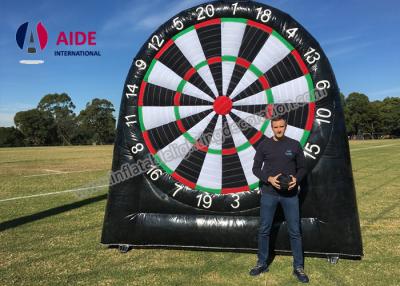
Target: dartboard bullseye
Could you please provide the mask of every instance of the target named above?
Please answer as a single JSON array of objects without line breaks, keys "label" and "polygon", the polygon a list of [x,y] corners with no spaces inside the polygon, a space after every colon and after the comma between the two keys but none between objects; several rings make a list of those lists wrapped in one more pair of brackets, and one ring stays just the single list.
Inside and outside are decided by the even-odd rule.
[{"label": "dartboard bullseye", "polygon": [[225,96],[219,96],[214,100],[213,107],[214,111],[219,115],[225,115],[229,114],[232,108],[232,101],[229,97]]},{"label": "dartboard bullseye", "polygon": [[[332,102],[326,99],[318,101],[316,91],[328,92],[333,86],[332,75],[324,76],[320,62],[325,59],[312,39],[298,23],[293,22],[293,27],[280,27],[277,14],[273,15],[270,9],[261,7],[258,14],[243,10],[238,11],[239,4],[232,6],[230,17],[217,6],[226,4],[216,2],[208,5],[204,13],[189,21],[178,15],[168,22],[171,26],[170,32],[158,31],[149,39],[144,57],[136,57],[133,76],[127,79],[126,93],[128,98],[132,98],[132,113],[127,116],[136,118],[135,124],[130,126],[136,138],[132,143],[133,155],[138,160],[151,153],[158,165],[153,167],[164,175],[151,181],[171,197],[185,204],[214,211],[233,211],[256,207],[259,182],[251,171],[256,148],[261,141],[272,136],[270,116],[279,114],[287,119],[288,125],[286,135],[300,142],[304,149],[310,170],[315,165],[329,135]],[[300,40],[311,43],[306,51],[299,45]]]}]

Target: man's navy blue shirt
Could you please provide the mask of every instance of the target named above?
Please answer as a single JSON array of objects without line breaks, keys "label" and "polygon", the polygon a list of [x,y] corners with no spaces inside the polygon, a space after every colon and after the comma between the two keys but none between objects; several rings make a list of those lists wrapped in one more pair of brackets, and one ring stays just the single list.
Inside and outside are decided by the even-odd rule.
[{"label": "man's navy blue shirt", "polygon": [[261,142],[257,147],[252,171],[261,181],[261,190],[277,195],[284,195],[297,194],[297,188],[291,189],[293,190],[283,192],[273,187],[268,181],[268,176],[275,176],[280,173],[288,175],[293,175],[297,180],[298,185],[306,173],[304,153],[302,148],[299,142],[288,137],[285,136],[276,142],[273,138],[267,138]]}]

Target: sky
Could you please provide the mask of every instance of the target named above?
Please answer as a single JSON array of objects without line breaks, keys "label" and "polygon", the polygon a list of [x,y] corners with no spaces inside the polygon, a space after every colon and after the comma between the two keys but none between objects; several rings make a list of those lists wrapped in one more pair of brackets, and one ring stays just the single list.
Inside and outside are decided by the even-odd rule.
[{"label": "sky", "polygon": [[[118,113],[124,82],[133,59],[141,47],[157,28],[176,14],[183,10],[207,2],[196,0],[116,0],[112,1],[84,0],[45,0],[27,1],[1,0],[0,5],[0,126],[13,126],[14,113],[34,108],[43,96],[50,93],[67,93],[76,106],[75,113],[85,108],[86,104],[94,98],[102,98],[110,100]],[[397,50],[400,46],[400,0],[373,0],[323,0],[257,0],[288,13],[312,34],[320,44],[331,64],[341,91],[346,96],[352,92],[360,92],[366,94],[371,101],[400,96],[400,54]],[[44,64],[34,65],[19,64],[20,59],[28,59],[30,55],[20,49],[16,42],[16,31],[24,22],[35,23],[41,22],[46,26],[49,39],[46,48],[34,57],[45,60]],[[95,31],[95,45],[70,48],[55,45],[59,32],[78,32]],[[101,53],[101,57],[70,57],[54,56],[54,50],[95,50]]]}]

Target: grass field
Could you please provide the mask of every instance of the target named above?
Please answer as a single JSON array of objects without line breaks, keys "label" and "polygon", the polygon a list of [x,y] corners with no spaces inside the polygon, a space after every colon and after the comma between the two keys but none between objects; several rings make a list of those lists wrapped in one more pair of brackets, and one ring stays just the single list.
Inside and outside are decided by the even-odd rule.
[{"label": "grass field", "polygon": [[[277,256],[270,268],[270,272],[255,278],[249,276],[248,271],[255,263],[256,255],[220,252],[137,249],[124,254],[115,249],[109,249],[99,243],[106,201],[107,185],[107,173],[111,166],[112,146],[79,147],[0,148],[0,285],[298,285],[291,273],[291,257]],[[311,280],[311,285],[400,285],[400,140],[350,142],[365,256],[361,261],[341,260],[334,265],[321,258],[306,258],[306,268]],[[39,194],[62,192],[57,194]]]}]

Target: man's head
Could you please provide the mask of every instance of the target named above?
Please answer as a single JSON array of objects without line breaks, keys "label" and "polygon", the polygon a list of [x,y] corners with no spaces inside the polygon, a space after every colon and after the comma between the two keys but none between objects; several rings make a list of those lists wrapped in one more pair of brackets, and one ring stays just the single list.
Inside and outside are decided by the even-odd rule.
[{"label": "man's head", "polygon": [[275,117],[271,119],[271,124],[272,130],[274,134],[274,137],[279,140],[283,138],[287,126],[286,121],[283,117]]}]

